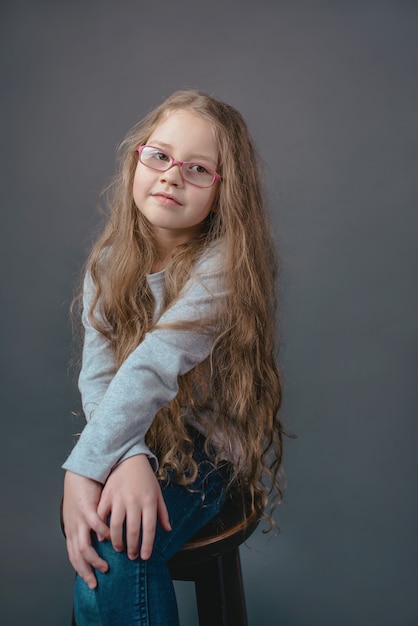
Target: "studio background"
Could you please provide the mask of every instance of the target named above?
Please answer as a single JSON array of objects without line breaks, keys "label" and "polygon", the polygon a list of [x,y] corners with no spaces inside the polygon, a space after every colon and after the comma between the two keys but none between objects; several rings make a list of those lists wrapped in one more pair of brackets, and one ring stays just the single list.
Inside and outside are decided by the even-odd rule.
[{"label": "studio background", "polygon": [[[273,227],[283,260],[281,322],[286,421],[298,438],[286,444],[285,465],[288,484],[285,501],[275,516],[282,533],[268,539],[259,529],[241,552],[250,625],[254,626],[412,626],[418,623],[417,474],[417,216],[418,3],[411,1],[322,1],[214,0],[210,3],[126,0],[1,1],[0,8],[1,82],[1,219],[2,333],[1,540],[1,622],[8,626],[56,626],[70,623],[73,575],[57,519],[63,476],[61,468],[81,423],[71,415],[81,406],[69,362],[72,354],[69,308],[75,282],[101,218],[97,208],[99,193],[114,171],[115,146],[134,123],[176,88],[199,87],[237,107],[245,116],[264,161]],[[193,589],[185,583],[178,588],[182,626],[196,625]]]}]

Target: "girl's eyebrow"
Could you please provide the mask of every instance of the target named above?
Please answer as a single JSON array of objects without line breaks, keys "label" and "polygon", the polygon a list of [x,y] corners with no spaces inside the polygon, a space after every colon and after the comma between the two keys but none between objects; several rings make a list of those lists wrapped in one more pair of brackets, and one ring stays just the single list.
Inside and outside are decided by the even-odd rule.
[{"label": "girl's eyebrow", "polygon": [[[193,158],[186,160],[189,161],[193,161],[191,162],[200,161],[208,161],[215,165],[216,166],[217,164],[214,159],[206,155],[194,154]],[[171,145],[166,143],[162,141],[158,141],[157,139],[152,141],[150,145],[155,145],[155,147],[161,147],[171,152],[173,149]]]}]

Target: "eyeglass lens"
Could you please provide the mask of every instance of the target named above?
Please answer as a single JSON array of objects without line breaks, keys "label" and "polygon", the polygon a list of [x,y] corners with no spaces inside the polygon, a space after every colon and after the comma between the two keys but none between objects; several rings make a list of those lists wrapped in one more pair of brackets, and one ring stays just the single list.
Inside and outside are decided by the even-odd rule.
[{"label": "eyeglass lens", "polygon": [[[198,163],[189,162],[185,162],[181,167],[183,178],[187,181],[198,186],[205,187],[211,186],[214,180],[215,176],[213,171]],[[143,164],[156,170],[165,171],[171,167],[174,161],[171,156],[156,148],[149,146],[145,146],[140,153],[140,159]]]}]

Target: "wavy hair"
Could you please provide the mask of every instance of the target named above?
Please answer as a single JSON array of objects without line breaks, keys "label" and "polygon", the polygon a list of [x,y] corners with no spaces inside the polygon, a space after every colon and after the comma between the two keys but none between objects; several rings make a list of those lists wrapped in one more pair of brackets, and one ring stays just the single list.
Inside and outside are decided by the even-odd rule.
[{"label": "wavy hair", "polygon": [[118,172],[105,191],[109,212],[107,224],[94,246],[87,262],[96,288],[96,295],[89,312],[90,322],[111,341],[119,367],[153,327],[154,300],[145,275],[151,272],[156,253],[155,242],[150,224],[137,208],[133,198],[133,181],[138,159],[137,146],[145,144],[157,125],[174,111],[188,110],[200,115],[210,123],[218,143],[219,157],[217,170],[222,177],[214,199],[216,210],[209,213],[197,238],[176,248],[165,272],[164,309],[168,308],[179,295],[197,259],[216,241],[223,241],[225,250],[224,267],[227,293],[217,313],[215,341],[209,358],[186,375],[179,377],[179,392],[175,399],[157,413],[146,437],[147,445],[159,455],[159,479],[166,480],[169,470],[177,482],[190,484],[198,470],[192,457],[193,443],[184,420],[184,406],[188,406],[199,420],[199,407],[210,402],[214,416],[206,433],[206,450],[213,450],[218,433],[222,433],[226,447],[237,459],[232,478],[242,480],[249,488],[253,499],[265,506],[270,496],[274,507],[281,498],[279,471],[281,465],[283,429],[279,415],[281,399],[281,379],[276,357],[276,290],[277,258],[262,192],[259,160],[243,116],[233,107],[197,90],[183,90],[174,93],[133,128],[118,148]]}]

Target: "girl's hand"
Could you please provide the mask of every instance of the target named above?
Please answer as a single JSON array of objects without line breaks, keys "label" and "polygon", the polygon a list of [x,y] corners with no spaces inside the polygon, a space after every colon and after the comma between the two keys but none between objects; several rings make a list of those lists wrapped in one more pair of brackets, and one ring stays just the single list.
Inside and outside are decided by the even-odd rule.
[{"label": "girl's hand", "polygon": [[126,546],[128,557],[133,560],[137,558],[139,553],[139,536],[142,527],[142,538],[140,552],[141,559],[146,560],[151,556],[155,535],[157,517],[164,530],[170,531],[171,527],[167,510],[158,481],[146,455],[139,454],[122,461],[111,473],[103,489],[97,511],[102,520],[106,520],[110,513],[110,536],[114,550],[119,552],[124,549],[123,534],[123,525],[126,520]]},{"label": "girl's hand", "polygon": [[89,478],[67,471],[65,476],[64,485],[63,518],[69,560],[76,571],[92,590],[97,586],[96,578],[92,570],[93,567],[103,572],[107,571],[108,565],[97,553],[91,545],[91,530],[95,531],[101,539],[109,536],[109,529],[97,514],[97,507],[102,489],[101,484]]}]

